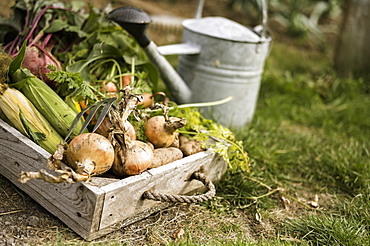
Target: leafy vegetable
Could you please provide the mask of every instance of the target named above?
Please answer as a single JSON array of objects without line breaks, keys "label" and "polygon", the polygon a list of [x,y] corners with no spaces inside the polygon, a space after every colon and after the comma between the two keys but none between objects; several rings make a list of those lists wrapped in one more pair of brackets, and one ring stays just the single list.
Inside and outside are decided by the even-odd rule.
[{"label": "leafy vegetable", "polygon": [[19,48],[25,40],[29,46],[39,42],[42,47],[48,50],[55,49],[54,53],[57,53],[66,48],[70,45],[70,40],[77,40],[82,36],[81,31],[83,23],[83,17],[74,10],[70,4],[62,4],[57,1],[17,0],[12,8],[14,14],[8,19],[0,19],[0,40],[4,45],[3,49],[12,55],[16,54]]},{"label": "leafy vegetable", "polygon": [[[159,73],[157,69],[148,59],[144,51],[128,33],[106,18],[107,13],[74,1],[64,3],[53,0],[16,0],[11,18],[5,20],[0,18],[0,43],[4,43],[3,50],[12,55],[16,54],[20,49],[23,53],[24,46],[31,47],[36,46],[44,53],[48,52],[52,55],[62,64],[62,68],[57,70],[56,67],[49,66],[48,78],[56,82],[55,91],[70,105],[77,101],[88,101],[90,106],[77,114],[81,117],[88,109],[91,113],[86,115],[85,127],[91,122],[96,112],[100,110],[100,115],[96,122],[98,126],[111,106],[115,103],[115,99],[109,98],[105,95],[105,84],[112,82],[117,86],[117,103],[124,94],[123,77],[131,76],[130,93],[141,94],[148,92],[154,94],[159,92]],[[241,141],[237,141],[234,135],[229,129],[203,117],[196,107],[179,107],[170,101],[174,106],[170,114],[176,117],[186,118],[187,124],[182,133],[198,140],[202,140],[207,143],[207,148],[212,148],[222,156],[229,163],[230,169],[234,171],[239,168],[245,171],[249,171],[249,159]],[[138,109],[131,117],[136,120],[140,114]],[[136,127],[141,128],[144,121],[137,121]],[[81,13],[81,9],[88,10],[87,14]],[[150,112],[151,116],[161,112]],[[16,63],[18,69],[22,61]],[[138,138],[145,136],[139,132]],[[207,140],[212,139],[218,140],[213,142]]]},{"label": "leafy vegetable", "polygon": [[67,71],[54,70],[46,75],[51,79],[55,81],[57,85],[57,89],[56,92],[63,98],[68,96],[72,98],[78,102],[84,101],[97,102],[99,99],[97,95],[103,95],[97,90],[83,79],[80,73],[74,73]]}]

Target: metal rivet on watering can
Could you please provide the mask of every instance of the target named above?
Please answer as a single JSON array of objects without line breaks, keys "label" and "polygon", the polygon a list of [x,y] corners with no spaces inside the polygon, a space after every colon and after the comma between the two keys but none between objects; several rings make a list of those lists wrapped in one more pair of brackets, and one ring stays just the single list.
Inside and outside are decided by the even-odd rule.
[{"label": "metal rivet on watering can", "polygon": [[[196,18],[183,21],[183,43],[179,44],[157,47],[144,32],[149,21],[149,16],[139,10],[123,7],[113,10],[107,17],[118,23],[135,37],[146,52],[153,63],[159,68],[162,77],[175,99],[179,103],[190,103],[218,101],[232,95],[233,100],[220,105],[204,108],[204,114],[229,127],[240,128],[252,120],[254,113],[260,86],[261,76],[271,40],[266,31],[267,13],[265,0],[261,0],[262,6],[262,29],[252,29],[222,17],[210,17],[200,18],[204,0],[200,0],[197,11]],[[164,57],[167,54],[180,54],[177,73]],[[142,25],[141,29],[136,27]]]}]

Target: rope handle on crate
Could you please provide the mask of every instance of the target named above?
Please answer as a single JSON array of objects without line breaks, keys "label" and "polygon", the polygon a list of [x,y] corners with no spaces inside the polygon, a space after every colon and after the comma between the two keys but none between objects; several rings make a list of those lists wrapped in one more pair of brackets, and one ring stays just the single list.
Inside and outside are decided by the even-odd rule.
[{"label": "rope handle on crate", "polygon": [[210,200],[215,196],[216,192],[216,190],[214,184],[206,177],[204,173],[197,171],[199,172],[194,172],[190,178],[195,179],[201,181],[208,189],[208,191],[204,194],[191,196],[181,195],[176,195],[160,193],[155,192],[151,191],[145,191],[142,196],[145,199],[149,199],[157,201],[165,202],[190,203],[197,203],[205,201]]}]

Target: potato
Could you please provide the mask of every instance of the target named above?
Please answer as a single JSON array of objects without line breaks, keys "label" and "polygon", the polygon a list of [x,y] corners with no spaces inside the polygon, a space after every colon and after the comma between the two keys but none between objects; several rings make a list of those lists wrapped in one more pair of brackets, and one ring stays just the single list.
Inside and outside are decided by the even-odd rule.
[{"label": "potato", "polygon": [[190,140],[186,137],[182,135],[179,135],[178,139],[179,137],[179,144],[180,146],[184,144]]},{"label": "potato", "polygon": [[149,167],[149,169],[152,168],[154,168],[165,165],[172,162],[183,158],[183,154],[181,150],[177,148],[173,147],[168,147],[166,148],[162,148],[154,149],[154,157],[152,163]]},{"label": "potato", "polygon": [[182,142],[182,144],[180,144],[180,149],[182,152],[184,156],[188,156],[202,151],[204,150],[202,147],[202,142],[194,140],[190,140],[188,141]]}]

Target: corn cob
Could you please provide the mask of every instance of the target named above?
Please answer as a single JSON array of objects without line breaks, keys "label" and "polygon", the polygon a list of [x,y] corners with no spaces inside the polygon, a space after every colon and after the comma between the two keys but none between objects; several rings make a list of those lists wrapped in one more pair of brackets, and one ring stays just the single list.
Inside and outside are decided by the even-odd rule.
[{"label": "corn cob", "polygon": [[61,143],[64,140],[62,138],[57,132],[41,114],[36,109],[32,104],[22,93],[17,90],[13,88],[9,88],[4,82],[0,86],[0,108],[3,113],[12,124],[15,128],[35,142],[43,148],[50,153],[54,153],[57,149],[57,145]]},{"label": "corn cob", "polygon": [[[66,136],[77,114],[70,106],[61,99],[58,94],[54,91],[45,83],[41,80],[34,76],[26,69],[18,69],[15,73],[11,75],[12,87],[19,89],[32,103],[39,111],[43,115],[62,137]],[[71,137],[77,136],[83,124],[82,120],[78,122],[72,133]]]}]

